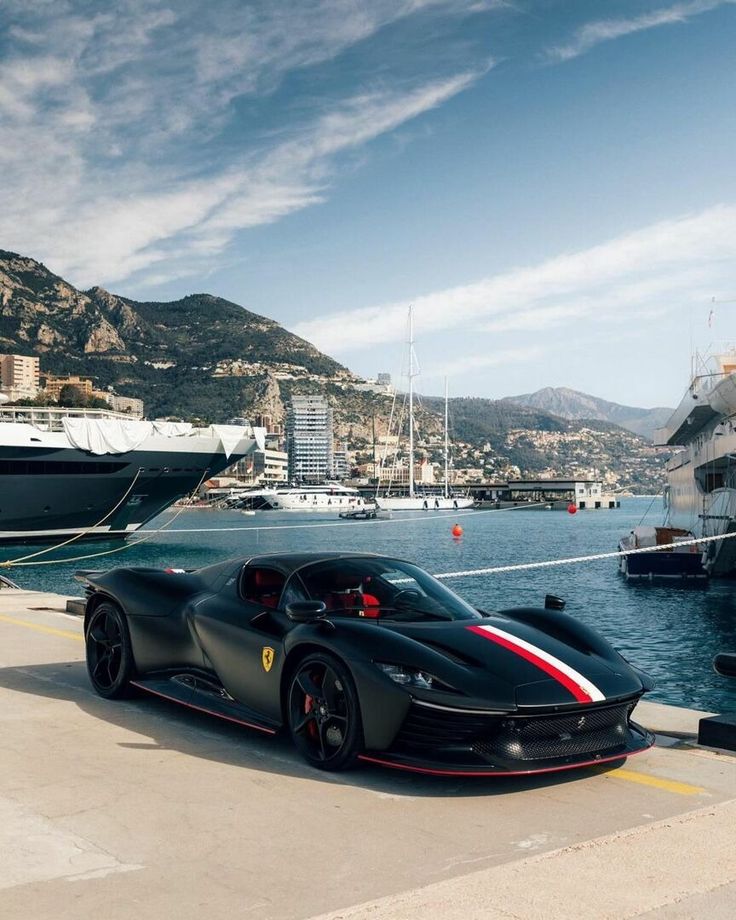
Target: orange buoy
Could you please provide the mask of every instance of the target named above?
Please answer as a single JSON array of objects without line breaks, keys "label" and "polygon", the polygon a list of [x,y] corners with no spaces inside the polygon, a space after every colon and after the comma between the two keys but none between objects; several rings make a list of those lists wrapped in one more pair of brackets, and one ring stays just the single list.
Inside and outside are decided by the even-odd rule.
[{"label": "orange buoy", "polygon": [[572,515],[573,515],[578,511],[577,507],[574,503],[570,503],[567,508],[568,513]]},{"label": "orange buoy", "polygon": [[451,532],[453,537],[457,539],[458,538],[462,537],[463,533],[463,529],[460,525],[456,523],[452,528]]}]

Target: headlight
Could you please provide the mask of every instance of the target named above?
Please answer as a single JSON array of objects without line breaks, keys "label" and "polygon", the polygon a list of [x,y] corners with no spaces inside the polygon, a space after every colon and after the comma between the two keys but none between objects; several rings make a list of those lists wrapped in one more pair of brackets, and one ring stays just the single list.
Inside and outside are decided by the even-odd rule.
[{"label": "headlight", "polygon": [[403,686],[412,687],[420,689],[432,689],[434,685],[439,683],[436,678],[425,672],[389,663],[375,662],[376,666],[396,683]]}]

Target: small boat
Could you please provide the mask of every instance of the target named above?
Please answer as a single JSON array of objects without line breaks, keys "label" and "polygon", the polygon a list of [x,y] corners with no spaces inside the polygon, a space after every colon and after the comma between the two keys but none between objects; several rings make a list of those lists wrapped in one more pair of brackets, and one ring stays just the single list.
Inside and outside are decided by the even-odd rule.
[{"label": "small boat", "polygon": [[705,551],[701,545],[688,542],[695,539],[692,532],[680,528],[649,526],[638,526],[619,541],[619,548],[621,552],[651,547],[651,551],[638,553],[620,557],[619,570],[627,579],[678,579],[683,580],[706,579],[708,575],[705,565]]},{"label": "small boat", "polygon": [[392,519],[390,512],[383,511],[376,506],[366,506],[366,507],[340,512],[339,517],[343,519],[352,520]]}]

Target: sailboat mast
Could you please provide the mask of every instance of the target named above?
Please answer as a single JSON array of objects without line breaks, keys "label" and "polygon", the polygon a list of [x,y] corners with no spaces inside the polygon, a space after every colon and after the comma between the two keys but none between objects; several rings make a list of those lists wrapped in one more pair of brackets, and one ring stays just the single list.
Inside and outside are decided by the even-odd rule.
[{"label": "sailboat mast", "polygon": [[413,390],[414,370],[414,343],[413,320],[413,306],[409,306],[409,367],[408,371],[409,375],[409,497],[414,498],[414,412],[413,408],[414,396]]},{"label": "sailboat mast", "polygon": [[448,378],[445,376],[445,404],[444,427],[444,497],[449,499],[449,433],[448,410],[448,401],[449,397],[448,388]]}]

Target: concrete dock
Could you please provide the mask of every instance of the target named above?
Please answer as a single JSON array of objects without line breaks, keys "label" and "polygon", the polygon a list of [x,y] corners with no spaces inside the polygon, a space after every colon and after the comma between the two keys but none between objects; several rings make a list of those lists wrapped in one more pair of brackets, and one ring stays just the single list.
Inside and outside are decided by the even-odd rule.
[{"label": "concrete dock", "polygon": [[146,696],[123,702],[105,702],[91,690],[85,671],[80,619],[65,614],[63,597],[2,589],[0,601],[0,911],[3,920],[119,920],[194,920],[251,917],[296,920],[315,918],[537,920],[590,918],[731,918],[736,912],[736,756],[694,745],[699,712],[641,703],[637,718],[659,734],[657,747],[618,766],[562,773],[534,779],[439,779],[364,767],[343,775],[325,775],[306,766],[284,738],[271,739]]}]

